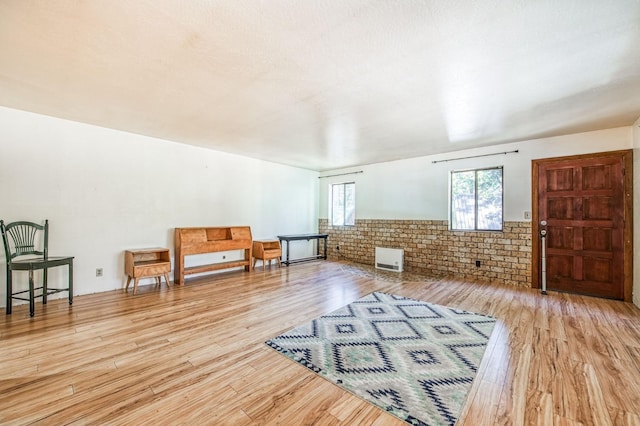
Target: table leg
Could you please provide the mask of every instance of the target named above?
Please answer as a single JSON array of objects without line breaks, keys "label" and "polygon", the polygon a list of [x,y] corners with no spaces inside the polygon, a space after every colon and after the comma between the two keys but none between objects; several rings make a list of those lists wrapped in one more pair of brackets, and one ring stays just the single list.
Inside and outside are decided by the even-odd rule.
[{"label": "table leg", "polygon": [[283,241],[285,243],[285,247],[284,254],[285,254],[284,259],[285,259],[283,263],[288,266],[289,266],[289,240],[280,240],[280,247],[282,247],[283,243],[282,245]]},{"label": "table leg", "polygon": [[324,237],[324,255],[323,257],[325,261],[327,258],[327,237]]},{"label": "table leg", "polygon": [[68,274],[69,272],[69,287],[68,294],[69,304],[72,305],[73,301],[73,259],[71,259],[69,263]]}]

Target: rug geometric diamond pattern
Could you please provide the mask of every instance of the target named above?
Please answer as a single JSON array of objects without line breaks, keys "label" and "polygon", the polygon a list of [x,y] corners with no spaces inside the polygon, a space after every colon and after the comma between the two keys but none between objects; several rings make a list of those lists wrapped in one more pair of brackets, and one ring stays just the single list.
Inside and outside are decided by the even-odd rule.
[{"label": "rug geometric diamond pattern", "polygon": [[452,425],[456,422],[480,363],[495,324],[495,318],[390,294],[374,292],[342,308],[293,329],[267,341],[267,345],[346,390],[411,424],[422,425]]}]

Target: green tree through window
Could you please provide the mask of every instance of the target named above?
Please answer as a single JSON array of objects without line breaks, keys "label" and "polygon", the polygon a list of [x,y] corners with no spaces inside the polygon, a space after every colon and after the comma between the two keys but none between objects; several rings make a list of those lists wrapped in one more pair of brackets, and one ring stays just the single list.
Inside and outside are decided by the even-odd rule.
[{"label": "green tree through window", "polygon": [[503,224],[503,171],[502,167],[460,171],[452,171],[451,176],[450,221],[452,230],[502,230]]},{"label": "green tree through window", "polygon": [[333,226],[351,226],[355,225],[355,183],[351,182],[352,183],[331,184],[331,207],[331,222]]}]

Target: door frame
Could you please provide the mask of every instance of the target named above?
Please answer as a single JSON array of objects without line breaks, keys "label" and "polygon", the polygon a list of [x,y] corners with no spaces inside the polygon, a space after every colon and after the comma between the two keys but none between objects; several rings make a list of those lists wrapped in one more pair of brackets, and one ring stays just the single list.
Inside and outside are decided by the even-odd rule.
[{"label": "door frame", "polygon": [[539,260],[541,253],[539,230],[538,187],[538,171],[540,163],[581,160],[602,157],[621,157],[623,161],[624,189],[624,228],[623,232],[624,248],[624,286],[623,293],[625,302],[632,302],[633,276],[633,149],[575,155],[563,157],[555,157],[532,160],[531,168],[532,172],[532,255],[531,263],[532,279],[531,288],[541,288],[541,266]]}]

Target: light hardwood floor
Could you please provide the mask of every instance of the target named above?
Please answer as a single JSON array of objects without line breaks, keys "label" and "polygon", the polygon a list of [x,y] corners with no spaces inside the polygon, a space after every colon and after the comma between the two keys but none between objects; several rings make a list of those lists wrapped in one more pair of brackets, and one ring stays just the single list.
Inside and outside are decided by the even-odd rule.
[{"label": "light hardwood floor", "polygon": [[184,287],[140,287],[136,296],[116,291],[76,297],[71,309],[64,299],[36,305],[36,317],[29,319],[27,305],[15,306],[13,315],[0,317],[0,424],[165,424],[400,425],[404,423],[331,384],[264,345],[264,341],[299,324],[343,306],[373,291],[382,291],[485,314],[499,318],[458,425],[468,425],[640,425],[640,309],[621,302],[557,293],[541,296],[536,290],[402,275],[404,282],[353,272],[352,266],[326,261],[250,272],[233,272],[188,282]]}]

